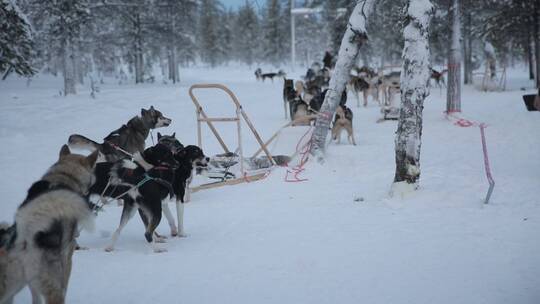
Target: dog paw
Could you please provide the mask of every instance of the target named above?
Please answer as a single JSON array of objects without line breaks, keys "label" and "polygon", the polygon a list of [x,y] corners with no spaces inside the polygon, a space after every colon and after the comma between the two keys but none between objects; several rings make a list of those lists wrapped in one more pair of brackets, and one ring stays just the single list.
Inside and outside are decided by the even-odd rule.
[{"label": "dog paw", "polygon": [[157,237],[153,240],[157,243],[164,243],[168,242],[166,240],[166,238],[162,237]]},{"label": "dog paw", "polygon": [[178,232],[175,230],[173,231],[171,231],[171,237],[175,237],[178,236]]}]

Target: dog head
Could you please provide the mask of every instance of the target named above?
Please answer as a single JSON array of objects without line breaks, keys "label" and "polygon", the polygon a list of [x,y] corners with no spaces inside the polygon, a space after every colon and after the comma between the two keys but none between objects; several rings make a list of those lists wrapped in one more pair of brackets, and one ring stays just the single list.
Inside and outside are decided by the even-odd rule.
[{"label": "dog head", "polygon": [[188,145],[182,150],[178,153],[177,152],[177,157],[179,157],[187,160],[191,162],[194,167],[199,168],[206,168],[210,159],[204,155],[203,150],[197,146],[193,145]]},{"label": "dog head", "polygon": [[143,157],[145,161],[154,166],[162,166],[167,167],[174,168],[178,167],[178,162],[175,160],[174,155],[171,151],[168,146],[163,144],[159,143],[154,146],[147,148],[143,153]]},{"label": "dog head", "polygon": [[148,110],[144,109],[141,109],[141,116],[146,125],[151,127],[150,128],[152,129],[169,126],[171,124],[172,120],[164,116],[163,115],[160,111],[156,110],[152,105]]},{"label": "dog head", "polygon": [[[95,181],[94,170],[98,155],[99,152],[96,150],[88,156],[81,155],[72,153],[67,145],[63,145],[59,154],[59,160],[48,171],[52,176],[56,173],[62,174],[61,173],[66,172],[71,180],[65,180],[59,182],[65,182],[67,186],[71,186],[75,185],[74,190],[78,189],[80,193],[86,195]],[[48,181],[54,184],[57,181],[53,179]],[[68,183],[72,183],[72,185],[68,185]]]},{"label": "dog head", "polygon": [[175,154],[184,148],[184,147],[180,141],[175,137],[175,132],[171,135],[163,135],[158,132],[157,134],[158,142],[159,143],[165,146],[167,146],[172,153]]}]

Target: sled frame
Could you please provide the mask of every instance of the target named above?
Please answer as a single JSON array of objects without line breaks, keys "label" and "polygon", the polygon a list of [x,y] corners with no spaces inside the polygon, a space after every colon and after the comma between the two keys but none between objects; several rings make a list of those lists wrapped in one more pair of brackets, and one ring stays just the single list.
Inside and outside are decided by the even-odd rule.
[{"label": "sled frame", "polygon": [[[263,151],[272,165],[277,165],[267,147],[268,143],[263,142],[259,134],[243,109],[236,95],[228,88],[224,85],[220,84],[195,84],[190,87],[189,92],[190,97],[196,108],[197,124],[198,146],[202,148],[202,126],[205,122],[218,141],[226,154],[232,152],[225,143],[214,124],[216,122],[231,122],[237,124],[237,134],[238,148],[240,160],[240,171],[245,176],[225,181],[205,184],[193,187],[190,191],[194,192],[206,189],[214,188],[226,185],[231,185],[258,180],[265,177],[267,173],[260,173],[249,176],[244,169],[244,154],[242,146],[241,129],[242,121],[244,121],[260,146],[259,151]],[[221,90],[227,94],[232,102],[236,109],[236,115],[233,117],[209,117],[204,110],[195,94],[195,90],[202,90],[204,89]]]}]

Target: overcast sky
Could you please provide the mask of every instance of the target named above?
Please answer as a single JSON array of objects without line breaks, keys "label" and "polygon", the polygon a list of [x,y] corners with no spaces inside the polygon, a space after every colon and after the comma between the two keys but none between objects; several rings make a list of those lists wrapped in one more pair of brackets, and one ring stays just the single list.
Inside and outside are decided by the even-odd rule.
[{"label": "overcast sky", "polygon": [[[240,6],[245,3],[245,0],[221,0],[221,1],[227,8],[230,7],[234,9],[238,8]],[[254,0],[249,0],[253,3],[254,3]]]},{"label": "overcast sky", "polygon": [[[244,4],[246,0],[220,0],[224,5],[227,8],[231,8],[236,9]],[[265,5],[267,1],[268,0],[248,0],[256,9]]]}]

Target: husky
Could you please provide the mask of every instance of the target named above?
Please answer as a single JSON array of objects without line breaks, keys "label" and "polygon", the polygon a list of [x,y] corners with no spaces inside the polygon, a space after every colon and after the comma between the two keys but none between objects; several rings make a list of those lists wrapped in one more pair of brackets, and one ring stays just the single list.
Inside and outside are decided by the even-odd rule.
[{"label": "husky", "polygon": [[[289,101],[294,99],[297,94],[295,90],[294,83],[293,79],[284,79],[283,96],[283,103],[284,107],[285,119],[287,119],[287,105]],[[290,109],[290,105],[289,103],[289,107]]]},{"label": "husky", "polygon": [[260,75],[261,78],[263,82],[264,82],[266,78],[270,78],[272,81],[273,82],[274,77],[281,77],[285,78],[286,77],[286,73],[282,70],[280,70],[276,73],[264,73]]},{"label": "husky", "polygon": [[176,200],[178,227],[178,236],[182,237],[186,236],[183,224],[184,212],[184,203],[191,201],[190,191],[189,187],[193,177],[194,169],[206,168],[210,159],[204,153],[202,149],[197,146],[192,145],[188,145],[174,156],[179,165],[175,172],[173,187]]},{"label": "husky", "polygon": [[430,78],[434,80],[439,88],[443,88],[441,87],[444,86],[446,87],[444,76],[445,73],[447,73],[447,69],[445,69],[440,72],[432,68],[431,69],[431,74]]},{"label": "husky", "polygon": [[347,130],[349,143],[356,145],[353,130],[352,122],[353,118],[353,114],[351,110],[344,105],[339,105],[336,111],[335,117],[332,128],[332,139],[337,140],[340,144],[342,130],[344,129]]},{"label": "husky", "polygon": [[74,134],[69,137],[68,142],[70,147],[92,150],[98,150],[105,158],[106,162],[114,162],[121,159],[127,158],[131,158],[134,154],[143,152],[145,147],[145,141],[148,136],[151,129],[169,126],[172,120],[166,117],[159,111],[155,109],[152,105],[149,110],[141,109],[141,115],[134,117],[126,124],[114,131],[104,138],[104,142],[100,144],[83,136],[78,134]]},{"label": "husky", "polygon": [[348,89],[353,92],[357,99],[357,106],[360,107],[360,92],[362,92],[364,101],[362,106],[366,107],[368,102],[369,94],[375,99],[380,106],[379,93],[379,88],[380,81],[375,77],[371,78],[356,76],[352,76],[347,85]]},{"label": "husky", "polygon": [[145,226],[145,238],[155,252],[160,252],[164,251],[154,244],[163,241],[161,237],[155,235],[155,231],[161,220],[162,210],[165,215],[171,228],[171,235],[176,236],[177,230],[171,213],[164,199],[168,196],[173,196],[174,171],[178,165],[172,153],[167,146],[159,143],[143,151],[142,157],[153,167],[147,170],[136,162],[126,159],[112,163],[108,162],[98,163],[95,170],[96,182],[90,189],[90,194],[113,198],[120,198],[124,201],[120,224],[114,234],[110,244],[106,247],[105,251],[112,251],[121,231],[137,210]]},{"label": "husky", "polygon": [[324,68],[333,69],[335,65],[336,61],[334,60],[334,56],[331,55],[330,52],[326,51],[324,56],[323,58],[323,62]]},{"label": "husky", "polygon": [[76,244],[75,239],[78,235],[81,228],[93,229],[93,214],[86,196],[95,179],[93,172],[98,155],[97,150],[88,157],[71,153],[66,144],[61,149],[59,159],[47,172],[40,181],[33,184],[29,190],[26,198],[17,211],[15,217],[15,223],[11,226],[4,224],[0,228],[0,303],[12,303],[13,298],[24,286],[29,285],[34,303],[41,303],[43,297],[47,303],[64,303],[72,265],[72,256]]},{"label": "husky", "polygon": [[391,72],[390,74],[382,76],[381,82],[380,89],[383,94],[383,98],[384,106],[393,106],[393,99],[394,95],[400,91],[400,74],[399,70],[398,72]]},{"label": "husky", "polygon": [[158,143],[159,143],[169,148],[170,151],[174,154],[178,153],[180,151],[184,148],[183,144],[175,137],[176,132],[175,132],[171,135],[163,135],[159,132],[157,133]]},{"label": "husky", "polygon": [[261,68],[257,68],[254,73],[255,76],[257,81],[261,80],[262,71]]}]

